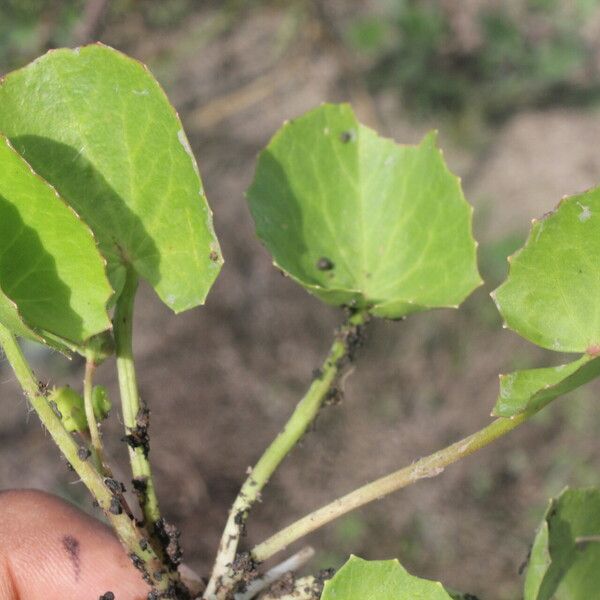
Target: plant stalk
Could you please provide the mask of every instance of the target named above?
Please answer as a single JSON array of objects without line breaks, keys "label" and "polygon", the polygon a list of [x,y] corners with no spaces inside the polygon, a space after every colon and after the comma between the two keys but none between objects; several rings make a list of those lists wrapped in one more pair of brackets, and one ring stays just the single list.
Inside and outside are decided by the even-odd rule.
[{"label": "plant stalk", "polygon": [[510,432],[529,419],[550,402],[550,400],[532,409],[510,418],[499,418],[479,431],[402,469],[367,484],[334,501],[327,505],[318,509],[278,532],[251,550],[251,557],[257,562],[262,562],[283,550],[289,545],[330,522],[351,511],[425,478],[430,478],[441,474],[447,466],[470,455]]},{"label": "plant stalk", "polygon": [[113,322],[117,368],[123,418],[132,472],[140,504],[147,527],[152,531],[156,523],[161,517],[148,455],[148,413],[140,400],[133,356],[133,311],[138,282],[137,274],[128,267],[124,288],[116,304]]},{"label": "plant stalk", "polygon": [[99,472],[104,475],[108,474],[106,466],[101,436],[93,409],[92,395],[93,389],[93,377],[97,366],[95,361],[94,354],[88,350],[86,352],[86,360],[84,380],[84,406],[86,418],[90,435],[92,455],[95,463]]},{"label": "plant stalk", "polygon": [[80,447],[65,428],[61,420],[40,389],[39,383],[34,376],[13,334],[0,324],[0,344],[21,386],[33,408],[63,455],[100,506],[129,556],[154,588],[161,592],[167,591],[170,583],[167,577],[156,578],[155,574],[162,571],[163,567],[161,561],[153,550],[144,540],[143,532],[139,530],[125,512],[119,512],[120,505],[115,504],[115,497],[91,462],[79,457]]},{"label": "plant stalk", "polygon": [[330,394],[337,395],[336,384],[344,367],[351,361],[357,346],[361,340],[361,329],[368,319],[367,312],[355,312],[336,332],[335,339],[322,366],[305,395],[299,402],[290,418],[282,430],[266,450],[249,474],[232,506],[221,540],[212,575],[204,596],[206,600],[221,600],[227,597],[237,578],[232,568],[238,546],[249,512],[274,472],[293,447],[297,444],[317,415]]},{"label": "plant stalk", "polygon": [[260,596],[260,600],[317,600],[320,598],[322,585],[314,576],[305,576],[294,581],[292,585],[293,589],[291,592],[282,594],[279,590],[272,593],[267,592],[265,595]]},{"label": "plant stalk", "polygon": [[272,568],[265,574],[249,583],[243,592],[235,594],[234,600],[251,600],[259,595],[258,594],[288,574],[296,572],[312,559],[315,553],[314,548],[307,546],[281,563]]}]

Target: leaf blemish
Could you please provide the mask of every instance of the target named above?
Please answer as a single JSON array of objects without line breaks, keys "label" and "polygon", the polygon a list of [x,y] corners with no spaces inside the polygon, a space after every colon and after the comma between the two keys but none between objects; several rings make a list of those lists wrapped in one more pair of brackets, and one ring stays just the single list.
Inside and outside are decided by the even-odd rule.
[{"label": "leaf blemish", "polygon": [[333,269],[335,265],[334,264],[331,260],[326,257],[320,257],[316,264],[317,268],[318,269],[322,271],[329,271]]},{"label": "leaf blemish", "polygon": [[356,132],[353,130],[349,130],[342,132],[340,135],[340,139],[343,143],[347,143],[355,141],[356,137]]},{"label": "leaf blemish", "polygon": [[591,355],[589,356],[595,357],[600,356],[600,344],[591,344],[586,350],[586,354]]},{"label": "leaf blemish", "polygon": [[85,146],[81,146],[81,147],[78,151],[74,156],[72,160],[74,162],[78,160],[82,155],[85,149]]},{"label": "leaf blemish", "polygon": [[582,209],[582,211],[579,215],[578,218],[580,222],[584,222],[591,218],[592,214],[592,212],[589,207],[584,205],[579,202],[577,202],[578,206]]},{"label": "leaf blemish", "polygon": [[132,93],[139,96],[145,96],[149,94],[149,92],[147,89],[139,90],[134,90],[136,89],[132,90]]}]

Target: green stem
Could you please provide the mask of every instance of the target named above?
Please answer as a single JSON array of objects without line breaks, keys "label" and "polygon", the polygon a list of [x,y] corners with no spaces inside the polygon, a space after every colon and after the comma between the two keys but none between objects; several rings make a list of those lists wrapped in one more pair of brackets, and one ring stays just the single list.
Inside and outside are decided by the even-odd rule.
[{"label": "green stem", "polygon": [[97,501],[130,557],[136,556],[134,563],[143,567],[143,571],[155,589],[162,592],[168,590],[169,582],[165,577],[156,578],[155,574],[163,570],[161,562],[153,550],[145,543],[143,534],[125,512],[117,514],[113,493],[105,484],[103,479],[90,462],[79,457],[79,446],[63,425],[62,421],[55,413],[44,394],[40,392],[38,382],[34,376],[13,334],[0,324],[0,343],[8,360],[11,365],[20,384],[41,421],[66,459]]},{"label": "green stem", "polygon": [[99,472],[105,475],[109,474],[106,467],[102,441],[93,408],[92,396],[93,390],[93,377],[95,372],[96,366],[94,355],[91,351],[86,351],[86,362],[84,380],[84,408],[89,431],[90,432],[91,446],[93,458]]},{"label": "green stem", "polygon": [[299,402],[290,418],[282,430],[260,458],[244,483],[231,509],[221,540],[212,575],[206,590],[204,599],[224,598],[235,582],[236,575],[231,568],[249,511],[260,496],[261,492],[279,465],[304,434],[317,415],[329,393],[334,390],[342,369],[352,357],[356,344],[360,339],[359,331],[368,318],[366,312],[357,312],[350,316],[345,324],[336,332],[336,336],[322,367],[303,398]]},{"label": "green stem", "polygon": [[479,450],[518,427],[550,401],[534,409],[511,418],[499,418],[481,430],[447,447],[417,461],[409,466],[367,484],[300,519],[272,536],[251,550],[251,557],[258,562],[264,561],[286,548],[290,544],[343,515],[364,505],[410,485],[421,479],[433,477],[442,473],[445,467]]},{"label": "green stem", "polygon": [[135,297],[138,285],[138,278],[133,269],[129,268],[123,290],[116,304],[113,323],[117,367],[124,425],[129,442],[128,448],[132,472],[137,489],[143,490],[139,495],[141,509],[148,528],[152,530],[156,522],[160,520],[160,513],[150,465],[148,458],[147,433],[147,414],[141,406],[134,363],[132,338],[133,332],[133,313]]}]

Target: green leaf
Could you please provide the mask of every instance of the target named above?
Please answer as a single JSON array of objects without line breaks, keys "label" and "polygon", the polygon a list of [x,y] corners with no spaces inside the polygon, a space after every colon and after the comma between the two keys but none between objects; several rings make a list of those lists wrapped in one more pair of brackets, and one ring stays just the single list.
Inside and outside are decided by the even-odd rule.
[{"label": "green leaf", "polygon": [[557,498],[552,500],[534,542],[526,574],[524,600],[590,600],[597,597],[600,586],[600,489],[567,489]]},{"label": "green leaf", "polygon": [[87,338],[111,327],[106,307],[112,292],[104,270],[104,260],[98,251],[91,231],[45,181],[37,175],[10,145],[5,137],[0,134],[0,322],[18,335],[60,347],[83,344]]},{"label": "green leaf", "polygon": [[551,563],[551,559],[549,551],[549,533],[547,520],[544,520],[539,528],[537,532],[527,560],[527,568],[524,585],[524,600],[531,600],[542,599],[539,595],[540,587],[544,579],[544,577]]},{"label": "green leaf", "polygon": [[76,431],[81,432],[87,431],[88,427],[87,419],[85,413],[84,398],[69,386],[54,388],[49,393],[48,400],[53,406],[54,410],[57,412],[67,431],[72,432]]},{"label": "green leaf", "polygon": [[582,194],[564,199],[555,210],[534,223],[525,246],[509,259],[510,267],[508,278],[493,294],[498,307],[508,326],[523,337],[542,347],[558,351],[597,354],[600,349],[600,305],[597,300],[600,292],[600,187]]},{"label": "green leaf", "polygon": [[594,379],[600,375],[600,358],[585,354],[574,362],[553,367],[542,368],[518,371],[500,376],[500,393],[493,411],[492,416],[510,417],[529,410],[535,410],[554,399],[576,389]]},{"label": "green leaf", "polygon": [[397,560],[377,561],[366,561],[355,556],[352,556],[333,578],[325,583],[322,600],[452,600],[450,595],[446,592],[440,583],[418,578],[411,575],[403,568]]},{"label": "green leaf", "polygon": [[472,209],[465,201],[458,178],[449,171],[436,144],[436,134],[430,134],[417,146],[400,146],[360,124],[348,105],[324,105],[282,127],[260,156],[254,180],[247,194],[259,236],[273,256],[276,264],[310,292],[328,303],[368,308],[372,314],[389,318],[400,318],[411,313],[435,307],[455,307],[481,283],[476,264],[476,245],[471,234]]},{"label": "green leaf", "polygon": [[[60,417],[66,429],[70,432],[83,432],[88,430],[88,423],[85,410],[84,398],[69,386],[62,386],[64,387],[53,388],[48,395],[48,401],[53,404],[53,407]],[[92,393],[92,402],[94,415],[97,421],[101,421],[107,418],[112,408],[112,404],[105,386],[94,386]]]},{"label": "green leaf", "polygon": [[160,86],[144,65],[108,47],[98,44],[73,50],[63,49],[49,52],[26,67],[6,76],[0,88],[0,128],[37,172],[50,182],[91,227],[108,262],[108,275],[117,296],[122,291],[126,265],[131,264],[139,276],[148,280],[165,303],[178,312],[202,303],[219,271],[222,260],[196,163],[179,119]]}]

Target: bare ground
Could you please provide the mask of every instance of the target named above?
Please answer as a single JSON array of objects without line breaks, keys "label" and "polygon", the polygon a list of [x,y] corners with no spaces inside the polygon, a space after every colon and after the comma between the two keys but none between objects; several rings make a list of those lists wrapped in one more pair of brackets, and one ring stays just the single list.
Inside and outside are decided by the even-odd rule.
[{"label": "bare ground", "polygon": [[[325,100],[353,99],[366,120],[376,114],[384,133],[404,142],[416,141],[428,125],[411,123],[398,105],[382,97],[367,102],[336,48],[324,41],[312,23],[300,23],[291,41],[283,41],[286,24],[279,11],[265,10],[210,35],[205,32],[216,12],[206,9],[191,17],[181,28],[155,38],[142,22],[115,27],[105,39],[149,63],[164,82],[191,135],[227,262],[205,308],[175,317],[144,287],[138,302],[136,351],[142,395],[152,408],[152,459],[164,513],[182,529],[187,563],[206,575],[230,504],[245,473],[285,421],[326,351],[341,315],[313,299],[271,267],[269,257],[256,240],[243,193],[251,180],[256,154],[282,122]],[[462,309],[414,316],[402,323],[373,323],[341,405],[324,409],[314,428],[277,473],[251,518],[246,545],[254,544],[293,519],[368,480],[406,464],[487,424],[496,393],[498,372],[557,360],[502,329],[486,287],[478,290]],[[398,557],[412,572],[491,599],[519,599],[522,579],[517,574],[548,496],[568,484],[598,483],[599,452],[596,432],[600,421],[592,388],[548,410],[533,423],[432,480],[424,481],[326,528],[308,539],[318,550],[315,566],[339,566],[350,551],[368,558]],[[596,144],[600,122],[597,114],[557,110],[518,115],[497,133],[494,149],[473,175],[473,157],[442,131],[450,163],[463,174],[471,173],[467,195],[480,211],[478,230],[484,251],[513,231],[525,232],[530,218],[551,209],[561,196],[595,184],[600,167]],[[26,404],[5,364],[0,373],[4,416],[0,424],[0,487],[34,486],[60,493],[89,507],[83,488],[76,485],[34,416],[28,418]],[[82,366],[30,349],[41,375],[55,380],[64,375],[78,382]],[[108,448],[125,470],[123,444],[113,441]],[[107,439],[121,437],[117,414],[106,428]],[[102,367],[99,379],[111,382],[113,364]],[[499,276],[489,261],[481,267],[492,281]]]}]

